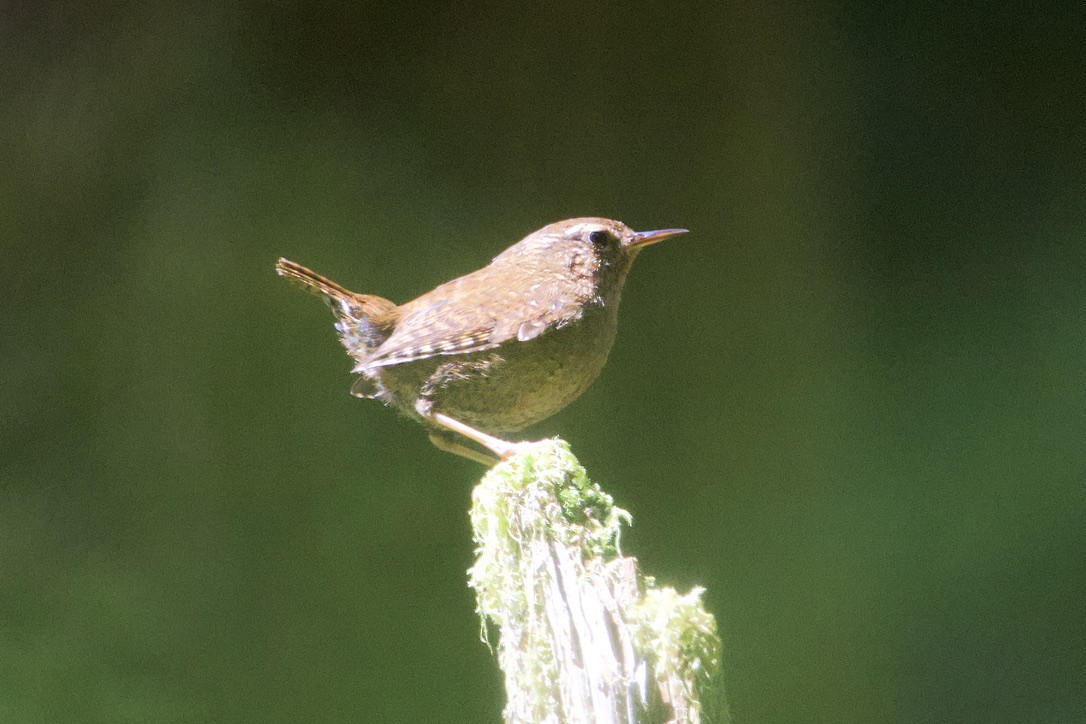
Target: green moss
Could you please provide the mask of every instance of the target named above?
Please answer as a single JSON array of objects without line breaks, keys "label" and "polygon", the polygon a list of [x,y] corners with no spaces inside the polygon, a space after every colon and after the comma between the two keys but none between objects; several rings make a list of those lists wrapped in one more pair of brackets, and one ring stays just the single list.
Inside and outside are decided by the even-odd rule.
[{"label": "green moss", "polygon": [[622,523],[631,523],[629,512],[615,506],[612,497],[591,481],[564,441],[547,440],[522,444],[520,454],[494,467],[474,490],[471,516],[478,559],[470,571],[470,585],[478,592],[480,613],[500,623],[501,612],[518,594],[524,580],[514,564],[525,541],[546,539],[581,548],[585,557],[609,557],[617,554]]},{"label": "green moss", "polygon": [[[469,573],[485,635],[487,620],[502,627],[498,654],[510,700],[505,714],[508,721],[563,720],[571,700],[562,677],[582,675],[561,669],[560,661],[570,662],[568,647],[564,660],[554,650],[556,638],[573,647],[568,629],[558,638],[550,626],[570,615],[569,610],[580,605],[566,600],[568,581],[599,576],[618,556],[621,525],[630,522],[630,514],[614,505],[613,498],[592,482],[562,440],[522,443],[516,456],[495,466],[474,490],[471,514],[477,558]],[[620,606],[618,622],[639,659],[650,663],[649,693],[658,692],[663,709],[645,701],[645,721],[672,719],[682,722],[726,721],[726,710],[719,695],[720,645],[713,617],[701,605],[699,588],[682,597],[671,588],[655,588],[651,577],[631,586],[631,598],[606,592],[598,606]],[[575,595],[589,595],[590,585]],[[566,565],[560,576],[555,568]],[[613,630],[602,638],[620,634]],[[636,588],[648,589],[638,596]]]},{"label": "green moss", "polygon": [[715,618],[702,607],[700,598],[705,589],[697,588],[682,596],[671,587],[657,588],[649,587],[638,602],[627,612],[634,626],[634,640],[636,648],[651,661],[658,685],[663,689],[675,692],[681,691],[683,698],[699,707],[703,721],[727,721],[727,709],[719,683],[721,671],[721,642],[716,630]]}]

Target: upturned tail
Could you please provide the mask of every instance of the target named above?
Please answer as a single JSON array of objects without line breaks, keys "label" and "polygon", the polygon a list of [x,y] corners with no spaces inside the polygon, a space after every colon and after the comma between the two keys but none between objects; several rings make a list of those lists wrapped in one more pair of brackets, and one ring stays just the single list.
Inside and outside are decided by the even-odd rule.
[{"label": "upturned tail", "polygon": [[298,283],[306,289],[325,298],[337,318],[336,327],[342,343],[356,360],[364,359],[385,341],[394,329],[399,317],[399,309],[393,302],[378,296],[355,293],[303,266],[281,257],[276,264],[276,271],[281,276]]},{"label": "upturned tail", "polygon": [[299,282],[302,286],[315,293],[322,295],[332,301],[347,299],[352,299],[356,295],[340,285],[299,264],[281,257],[276,264],[276,270],[279,276]]}]

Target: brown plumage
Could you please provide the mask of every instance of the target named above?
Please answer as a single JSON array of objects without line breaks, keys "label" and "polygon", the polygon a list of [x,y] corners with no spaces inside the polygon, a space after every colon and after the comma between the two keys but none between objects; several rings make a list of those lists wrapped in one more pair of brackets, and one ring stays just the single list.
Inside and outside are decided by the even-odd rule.
[{"label": "brown plumage", "polygon": [[[381,399],[443,434],[450,430],[468,436],[504,456],[512,451],[510,444],[487,435],[515,431],[549,417],[580,395],[599,374],[614,340],[621,292],[628,271],[640,248],[686,230],[635,232],[619,222],[600,218],[575,218],[546,226],[503,252],[484,268],[444,284],[401,306],[380,297],[355,293],[297,264],[281,258],[276,268],[280,275],[297,281],[326,298],[335,313],[341,341],[356,362],[353,394]],[[434,440],[445,448],[449,441]]]}]

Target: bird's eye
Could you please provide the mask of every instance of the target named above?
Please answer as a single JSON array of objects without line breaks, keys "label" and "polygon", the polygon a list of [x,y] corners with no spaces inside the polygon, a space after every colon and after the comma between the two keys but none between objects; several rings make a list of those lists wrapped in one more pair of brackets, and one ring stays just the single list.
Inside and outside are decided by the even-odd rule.
[{"label": "bird's eye", "polygon": [[613,238],[610,233],[604,230],[597,230],[591,232],[589,235],[589,239],[595,246],[604,246],[611,242]]}]

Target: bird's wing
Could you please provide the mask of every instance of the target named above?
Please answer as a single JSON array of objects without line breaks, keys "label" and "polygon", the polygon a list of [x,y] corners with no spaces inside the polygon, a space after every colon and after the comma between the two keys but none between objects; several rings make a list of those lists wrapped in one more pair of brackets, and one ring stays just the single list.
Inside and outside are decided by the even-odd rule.
[{"label": "bird's wing", "polygon": [[358,372],[438,356],[472,353],[494,348],[511,339],[527,341],[552,328],[561,327],[577,318],[583,304],[582,295],[556,277],[528,280],[520,279],[501,288],[469,277],[453,280],[405,306],[403,316],[389,338],[354,369]]}]

